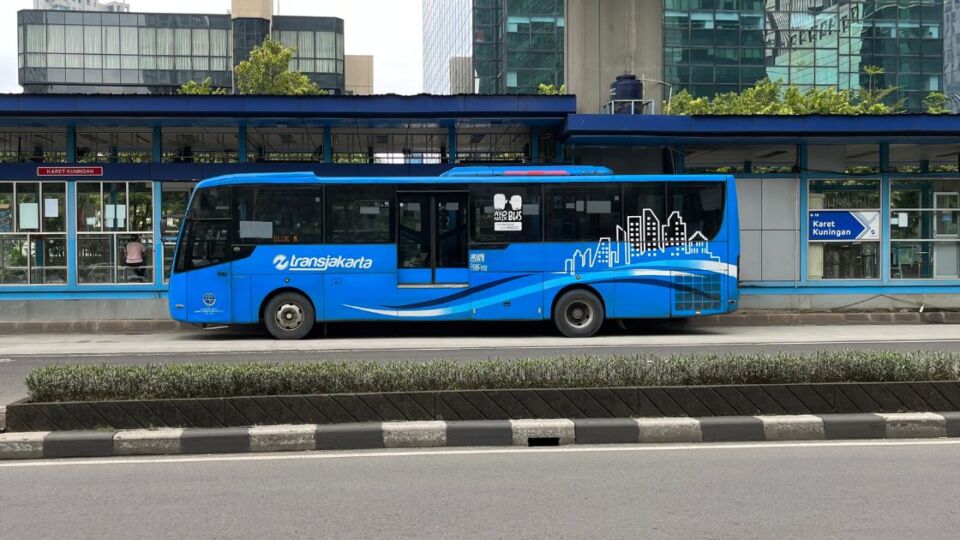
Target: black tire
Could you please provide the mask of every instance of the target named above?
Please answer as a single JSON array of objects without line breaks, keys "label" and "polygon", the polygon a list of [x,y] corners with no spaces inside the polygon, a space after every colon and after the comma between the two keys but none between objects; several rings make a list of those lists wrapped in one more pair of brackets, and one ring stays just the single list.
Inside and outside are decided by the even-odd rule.
[{"label": "black tire", "polygon": [[301,294],[286,292],[273,297],[264,308],[263,322],[267,330],[274,338],[286,340],[300,339],[308,335],[313,328],[316,321],[315,311],[311,302]]},{"label": "black tire", "polygon": [[558,331],[566,337],[590,337],[596,334],[603,324],[605,316],[603,304],[596,295],[586,290],[578,289],[566,292],[556,301],[553,311],[553,321]]}]

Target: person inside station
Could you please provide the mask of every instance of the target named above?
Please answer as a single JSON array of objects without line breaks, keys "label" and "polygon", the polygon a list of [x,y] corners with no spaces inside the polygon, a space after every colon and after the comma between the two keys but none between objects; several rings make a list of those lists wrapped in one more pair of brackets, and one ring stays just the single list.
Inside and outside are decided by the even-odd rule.
[{"label": "person inside station", "polygon": [[145,281],[145,262],[144,257],[147,248],[139,237],[133,236],[126,244],[124,248],[124,258],[126,266],[133,269],[136,278],[131,277],[130,281]]}]

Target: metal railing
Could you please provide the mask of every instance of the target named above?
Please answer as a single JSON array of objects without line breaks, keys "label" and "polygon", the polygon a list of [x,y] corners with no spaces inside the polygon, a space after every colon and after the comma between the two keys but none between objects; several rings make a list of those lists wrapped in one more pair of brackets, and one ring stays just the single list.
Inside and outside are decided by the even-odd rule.
[{"label": "metal railing", "polygon": [[656,107],[656,101],[652,99],[630,99],[626,100],[611,100],[602,107],[601,114],[628,114],[632,115],[647,114],[657,114]]}]

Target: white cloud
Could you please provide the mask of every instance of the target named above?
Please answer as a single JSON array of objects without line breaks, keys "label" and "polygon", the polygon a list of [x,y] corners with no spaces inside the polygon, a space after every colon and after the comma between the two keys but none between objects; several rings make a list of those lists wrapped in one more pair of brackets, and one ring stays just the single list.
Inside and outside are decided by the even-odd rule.
[{"label": "white cloud", "polygon": [[[332,16],[344,18],[346,54],[374,55],[374,73],[375,93],[417,94],[422,89],[421,18],[421,0],[276,0],[274,13],[282,15]],[[0,92],[21,92],[17,82],[17,61],[16,12],[21,9],[32,9],[33,0],[0,0],[0,88]],[[230,6],[230,0],[129,0],[132,11],[143,12],[226,13]]]}]

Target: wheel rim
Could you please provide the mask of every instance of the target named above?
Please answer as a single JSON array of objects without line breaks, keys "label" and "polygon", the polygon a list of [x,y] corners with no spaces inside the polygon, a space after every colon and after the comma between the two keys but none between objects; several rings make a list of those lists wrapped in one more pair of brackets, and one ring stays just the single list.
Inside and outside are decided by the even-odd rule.
[{"label": "wheel rim", "polygon": [[569,304],[565,311],[565,318],[567,323],[571,326],[579,329],[584,328],[590,325],[594,319],[594,309],[586,302],[577,300]]},{"label": "wheel rim", "polygon": [[292,303],[286,303],[278,307],[276,311],[275,318],[278,327],[286,331],[293,331],[298,329],[302,326],[304,321],[303,310],[299,305]]}]

